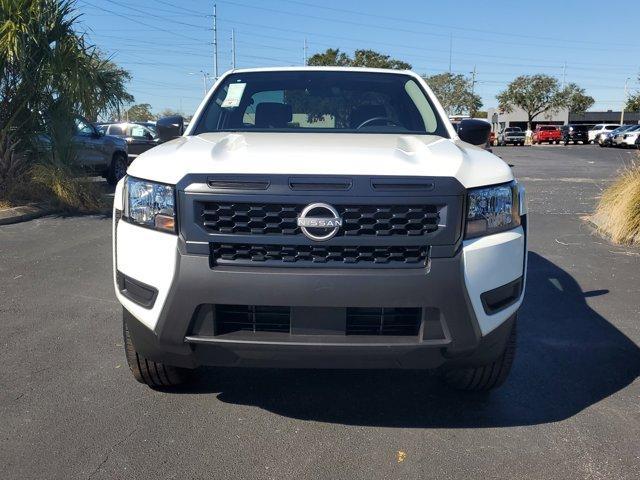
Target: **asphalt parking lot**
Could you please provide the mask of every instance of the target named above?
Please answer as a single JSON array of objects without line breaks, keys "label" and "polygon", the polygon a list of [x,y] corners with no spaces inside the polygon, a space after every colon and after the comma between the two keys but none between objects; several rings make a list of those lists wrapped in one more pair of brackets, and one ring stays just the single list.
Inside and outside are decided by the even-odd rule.
[{"label": "asphalt parking lot", "polygon": [[636,152],[581,146],[495,147],[527,187],[530,212],[529,272],[526,298],[519,321],[518,353],[512,374],[504,386],[491,394],[467,395],[449,391],[424,372],[264,370],[206,370],[201,381],[187,391],[157,392],[136,383],[129,373],[122,349],[120,310],[112,292],[110,219],[98,217],[49,217],[0,228],[0,477],[9,479],[220,478],[363,478],[551,478],[628,479],[640,477],[640,249],[615,246],[598,236],[581,218],[592,211],[598,193]]}]

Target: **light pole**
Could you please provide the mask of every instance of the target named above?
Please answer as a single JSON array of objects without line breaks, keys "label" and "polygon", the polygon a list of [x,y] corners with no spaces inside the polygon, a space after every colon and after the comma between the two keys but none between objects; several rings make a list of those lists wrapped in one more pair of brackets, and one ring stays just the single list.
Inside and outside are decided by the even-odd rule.
[{"label": "light pole", "polygon": [[627,94],[628,82],[630,79],[628,76],[625,81],[624,94],[621,112],[620,126],[624,124],[624,117],[625,109],[627,98]]},{"label": "light pole", "polygon": [[201,69],[199,72],[190,72],[189,75],[195,75],[202,74],[204,93],[205,97],[208,91],[207,77],[210,75]]}]

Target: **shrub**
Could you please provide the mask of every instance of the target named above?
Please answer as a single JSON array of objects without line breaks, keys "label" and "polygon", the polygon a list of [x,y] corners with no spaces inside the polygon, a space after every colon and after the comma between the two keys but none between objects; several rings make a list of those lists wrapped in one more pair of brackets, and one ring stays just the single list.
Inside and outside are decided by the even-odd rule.
[{"label": "shrub", "polygon": [[36,164],[31,171],[31,180],[43,190],[48,193],[52,203],[62,210],[73,212],[98,212],[104,207],[102,200],[102,192],[97,184],[77,176],[73,169],[61,163],[49,162]]},{"label": "shrub", "polygon": [[600,230],[611,238],[613,242],[623,244],[640,244],[640,163],[635,162],[624,169],[620,177],[604,191],[596,210],[594,220]]}]

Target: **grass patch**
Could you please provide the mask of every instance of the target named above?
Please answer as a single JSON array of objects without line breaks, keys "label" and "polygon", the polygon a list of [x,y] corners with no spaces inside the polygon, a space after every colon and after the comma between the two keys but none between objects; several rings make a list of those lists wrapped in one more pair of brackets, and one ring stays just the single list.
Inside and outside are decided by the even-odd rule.
[{"label": "grass patch", "polygon": [[72,212],[93,213],[102,211],[105,207],[100,186],[93,182],[89,182],[84,179],[77,177],[71,169],[63,165],[51,163],[36,164],[31,171],[31,181],[37,186],[42,189],[51,204],[64,211]]},{"label": "grass patch", "polygon": [[640,244],[640,163],[634,161],[630,166],[626,167],[618,179],[604,191],[593,218],[594,222],[603,233],[610,237],[614,243],[623,244]]}]

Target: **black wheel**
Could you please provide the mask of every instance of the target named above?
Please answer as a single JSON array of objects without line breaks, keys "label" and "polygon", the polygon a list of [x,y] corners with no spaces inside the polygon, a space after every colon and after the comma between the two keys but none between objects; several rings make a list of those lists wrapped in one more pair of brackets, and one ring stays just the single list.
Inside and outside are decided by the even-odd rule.
[{"label": "black wheel", "polygon": [[476,367],[470,367],[447,370],[442,373],[441,377],[445,384],[454,389],[466,391],[486,391],[494,389],[500,386],[504,383],[510,372],[515,357],[516,347],[516,323],[514,322],[503,353],[493,362],[489,364]]},{"label": "black wheel", "polygon": [[123,317],[123,328],[124,346],[126,358],[129,368],[135,379],[139,382],[154,388],[164,388],[177,386],[185,383],[188,379],[189,370],[167,365],[149,360],[137,353],[134,345],[127,325]]},{"label": "black wheel", "polygon": [[127,158],[125,154],[121,153],[114,154],[108,173],[107,182],[111,185],[115,185],[121,179],[126,175],[127,167]]}]

